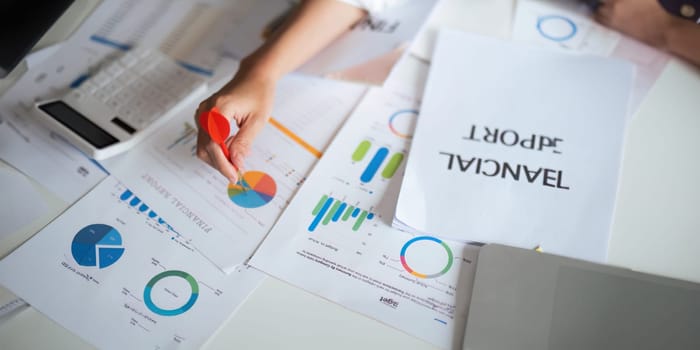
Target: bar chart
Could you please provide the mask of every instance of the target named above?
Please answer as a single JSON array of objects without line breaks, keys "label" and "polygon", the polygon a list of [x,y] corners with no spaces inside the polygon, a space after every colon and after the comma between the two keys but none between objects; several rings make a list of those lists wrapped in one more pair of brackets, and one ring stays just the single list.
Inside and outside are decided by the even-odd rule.
[{"label": "bar chart", "polygon": [[327,195],[323,195],[313,209],[311,213],[314,217],[307,230],[313,232],[321,225],[327,225],[331,223],[344,222],[354,219],[352,226],[352,231],[358,231],[364,222],[371,220],[376,216],[373,213]]},{"label": "bar chart", "polygon": [[[390,152],[389,148],[382,146],[377,149],[364,170],[360,177],[361,182],[366,183],[371,182],[382,167],[383,165],[383,168],[380,174],[383,179],[388,179],[392,178],[402,163],[405,156],[403,152],[395,152],[389,157]],[[371,140],[364,140],[358,144],[351,156],[352,161],[356,163],[362,162],[373,147]]]}]

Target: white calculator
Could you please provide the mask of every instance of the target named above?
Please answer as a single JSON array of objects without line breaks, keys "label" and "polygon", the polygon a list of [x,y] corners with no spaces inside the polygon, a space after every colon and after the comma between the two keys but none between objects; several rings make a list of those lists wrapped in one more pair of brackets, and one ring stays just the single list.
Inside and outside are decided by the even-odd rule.
[{"label": "white calculator", "polygon": [[159,51],[147,49],[133,49],[107,63],[98,71],[62,98],[38,103],[35,109],[40,119],[56,132],[94,159],[105,159],[127,150],[152,133],[168,119],[179,112],[184,106],[190,106],[206,92],[206,80],[201,76],[184,68],[173,59]]}]

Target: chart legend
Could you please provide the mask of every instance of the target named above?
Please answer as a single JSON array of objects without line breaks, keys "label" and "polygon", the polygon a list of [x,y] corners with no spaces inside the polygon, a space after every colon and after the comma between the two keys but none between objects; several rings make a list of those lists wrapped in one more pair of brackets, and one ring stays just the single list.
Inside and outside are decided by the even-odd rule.
[{"label": "chart legend", "polygon": [[344,222],[354,218],[354,223],[352,226],[352,231],[358,231],[364,222],[374,218],[375,214],[331,197],[327,195],[323,195],[312,211],[314,218],[308,228],[308,232],[314,232],[319,225],[327,225],[331,223]]},{"label": "chart legend", "polygon": [[241,207],[250,209],[263,206],[271,201],[274,197],[277,190],[276,183],[273,178],[264,172],[256,171],[249,171],[243,174],[242,179],[239,179],[237,183],[228,185],[228,195],[232,202]]}]

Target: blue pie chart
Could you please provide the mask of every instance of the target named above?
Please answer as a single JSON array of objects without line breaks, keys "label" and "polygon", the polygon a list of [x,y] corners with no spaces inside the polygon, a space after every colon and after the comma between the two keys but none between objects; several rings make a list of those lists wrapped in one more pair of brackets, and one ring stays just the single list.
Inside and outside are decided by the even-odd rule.
[{"label": "blue pie chart", "polygon": [[97,266],[102,269],[110,266],[119,260],[125,250],[122,246],[122,238],[118,231],[109,225],[101,224],[92,224],[83,228],[74,236],[71,247],[71,252],[73,257],[78,264],[82,266],[93,267]]}]

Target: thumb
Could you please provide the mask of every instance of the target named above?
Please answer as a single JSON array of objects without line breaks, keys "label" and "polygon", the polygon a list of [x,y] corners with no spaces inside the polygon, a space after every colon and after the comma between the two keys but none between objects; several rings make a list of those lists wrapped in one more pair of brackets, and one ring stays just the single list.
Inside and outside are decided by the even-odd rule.
[{"label": "thumb", "polygon": [[233,136],[229,145],[230,157],[231,161],[238,170],[243,169],[243,159],[249,155],[252,148],[252,144],[257,135],[258,135],[265,125],[267,118],[259,117],[255,117],[253,118],[248,118],[240,124],[238,132]]}]

